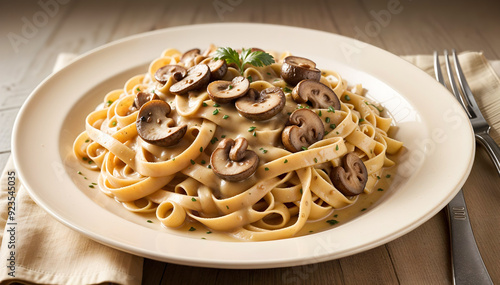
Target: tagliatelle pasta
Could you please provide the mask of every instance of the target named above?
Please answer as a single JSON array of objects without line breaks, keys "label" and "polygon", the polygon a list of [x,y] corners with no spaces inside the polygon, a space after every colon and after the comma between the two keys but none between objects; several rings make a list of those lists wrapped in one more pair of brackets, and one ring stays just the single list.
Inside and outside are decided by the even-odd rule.
[{"label": "tagliatelle pasta", "polygon": [[[235,99],[217,102],[207,90],[207,85],[190,90],[173,93],[173,86],[191,75],[190,68],[205,65],[212,71],[210,82],[214,82],[214,47],[210,47],[205,53],[195,53],[191,58],[175,49],[167,49],[151,63],[147,72],[130,78],[121,89],[111,91],[103,97],[103,103],[87,116],[84,131],[74,140],[74,153],[84,166],[99,172],[98,187],[104,193],[120,202],[127,210],[139,213],[155,213],[157,218],[165,227],[178,228],[186,224],[206,227],[208,231],[223,232],[238,239],[252,241],[273,240],[293,237],[303,233],[306,223],[332,224],[332,218],[336,212],[357,203],[357,195],[348,195],[333,180],[334,169],[342,167],[347,154],[356,155],[366,169],[367,176],[362,187],[363,195],[368,195],[376,189],[383,170],[396,164],[388,155],[398,153],[403,144],[388,135],[392,120],[381,115],[380,105],[365,98],[361,84],[351,86],[336,72],[322,69],[318,81],[332,90],[339,100],[339,107],[314,106],[310,100],[298,104],[291,91],[296,87],[285,80],[282,75],[283,61],[290,53],[273,56],[277,62],[259,67],[247,64],[242,71],[230,63],[220,80],[227,82],[225,91],[230,92],[237,77],[248,80],[249,88],[258,93],[267,90],[284,94],[284,107],[265,120],[251,120],[235,107]],[[247,144],[243,148],[257,155],[258,162],[248,177],[231,178],[221,169],[213,169],[214,152],[230,141]],[[284,129],[291,125],[290,118],[299,109],[307,109],[309,113],[303,113],[321,122],[322,134],[316,134],[320,139],[291,152],[284,144]],[[156,141],[140,134],[142,124],[150,123],[147,116],[139,114],[147,107],[162,109],[167,121],[156,119],[157,127],[179,132],[175,141]],[[162,66],[181,66],[178,70],[158,80],[158,71]],[[232,158],[224,162],[229,166],[245,163]],[[147,103],[142,105],[137,102],[142,95]],[[152,129],[155,136],[165,130]]]}]

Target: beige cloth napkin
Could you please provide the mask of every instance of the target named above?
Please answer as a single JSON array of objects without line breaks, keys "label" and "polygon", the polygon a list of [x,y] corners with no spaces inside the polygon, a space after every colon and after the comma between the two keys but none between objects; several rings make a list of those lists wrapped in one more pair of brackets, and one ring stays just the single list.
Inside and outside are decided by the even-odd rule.
[{"label": "beige cloth napkin", "polygon": [[[27,283],[64,284],[92,284],[106,282],[121,284],[140,284],[142,277],[142,269],[143,259],[138,257],[115,250],[94,242],[62,225],[46,213],[31,200],[17,179],[15,187],[17,193],[15,215],[15,278],[8,275],[10,271],[8,260],[11,256],[9,246],[11,239],[11,226],[8,221],[7,209],[9,200],[8,185],[9,177],[14,177],[11,171],[15,171],[10,158],[1,178],[0,207],[0,240],[3,236],[0,257],[0,284],[8,284],[14,281],[23,281]],[[492,135],[499,142],[500,110],[500,79],[482,53],[468,52],[460,55],[461,63],[474,93],[483,95],[475,98],[484,111],[484,115],[493,127]],[[404,56],[403,58],[423,69],[432,75],[433,70],[432,56],[426,55]],[[63,55],[59,57],[58,63],[66,62],[71,59],[72,55]]]},{"label": "beige cloth napkin", "polygon": [[[44,284],[97,284],[107,282],[119,284],[141,284],[142,276],[143,258],[129,254],[113,249],[91,240],[61,224],[34,203],[30,198],[26,190],[20,183],[11,157],[1,176],[0,209],[0,238],[1,242],[0,261],[0,284],[9,284],[14,282]],[[62,67],[76,56],[69,54],[61,54],[58,58],[54,71]],[[15,204],[8,202],[14,202],[10,190],[16,193]],[[15,206],[11,213],[11,215],[8,214],[9,206]]]}]

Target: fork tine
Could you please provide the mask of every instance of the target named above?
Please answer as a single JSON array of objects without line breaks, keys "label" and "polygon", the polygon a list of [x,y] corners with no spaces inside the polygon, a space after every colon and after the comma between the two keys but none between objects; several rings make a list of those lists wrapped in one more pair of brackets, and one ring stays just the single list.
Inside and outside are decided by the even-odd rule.
[{"label": "fork tine", "polygon": [[437,51],[434,51],[434,67],[435,75],[438,80],[442,85],[446,87],[446,86],[442,73],[440,65],[439,58]]},{"label": "fork tine", "polygon": [[468,110],[468,112],[474,116],[476,116],[480,113],[473,95],[471,90],[466,80],[460,64],[455,50],[454,49],[452,50],[455,66],[456,74],[457,74],[461,89],[467,102]]},{"label": "fork tine", "polygon": [[448,75],[452,91],[454,95],[461,104],[467,114],[470,119],[471,117],[471,113],[470,113],[466,103],[460,93],[456,84],[452,69],[451,68],[448,51],[444,49],[444,52],[446,68]]}]

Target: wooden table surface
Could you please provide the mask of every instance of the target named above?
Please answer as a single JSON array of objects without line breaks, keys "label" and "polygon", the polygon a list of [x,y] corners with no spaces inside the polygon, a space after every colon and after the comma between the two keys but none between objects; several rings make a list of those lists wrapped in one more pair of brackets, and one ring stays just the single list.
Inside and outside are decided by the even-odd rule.
[{"label": "wooden table surface", "polygon": [[[58,53],[65,52],[80,54],[107,43],[133,34],[181,25],[221,22],[252,22],[280,24],[323,30],[359,39],[399,55],[431,54],[433,50],[450,49],[480,51],[490,60],[500,60],[500,1],[413,1],[409,0],[345,1],[261,1],[257,0],[165,1],[98,1],[48,0],[44,1],[0,1],[0,59],[0,168],[5,165],[11,149],[10,141],[12,128],[18,110],[35,86],[50,74]],[[448,284],[452,283],[447,221],[445,211],[441,212],[410,233],[387,244],[356,255],[323,263],[287,268],[252,270],[222,270],[183,266],[144,259],[143,284]],[[477,174],[470,176],[464,187],[473,229],[485,263],[495,283],[500,283],[500,252],[499,225],[492,225],[488,219],[498,215],[500,200],[499,179],[484,151],[478,148],[474,165]],[[53,3],[47,11],[40,3]]]}]

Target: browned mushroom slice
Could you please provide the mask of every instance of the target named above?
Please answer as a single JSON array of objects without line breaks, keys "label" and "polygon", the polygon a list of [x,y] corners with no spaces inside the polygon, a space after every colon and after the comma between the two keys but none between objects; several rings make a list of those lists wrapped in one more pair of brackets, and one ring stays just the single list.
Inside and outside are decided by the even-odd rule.
[{"label": "browned mushroom slice", "polygon": [[174,121],[168,117],[171,111],[170,105],[162,100],[153,100],[144,104],[139,111],[139,113],[136,121],[136,125],[139,136],[145,141],[152,144],[165,147],[174,145],[181,140],[187,130],[187,126],[185,125],[173,127]]},{"label": "browned mushroom slice", "polygon": [[199,54],[200,56],[200,49],[196,48],[195,48],[185,52],[181,57],[180,60],[186,67],[192,67],[194,64],[195,66],[194,60]]},{"label": "browned mushroom slice", "polygon": [[366,167],[361,159],[355,154],[351,152],[345,155],[342,160],[343,165],[334,168],[331,173],[330,177],[334,186],[341,192],[345,195],[350,196],[358,195],[362,193],[366,185],[368,178],[368,173]]},{"label": "browned mushroom slice", "polygon": [[221,59],[215,61],[211,59],[210,60],[207,64],[209,67],[211,76],[210,79],[213,80],[218,80],[224,77],[227,71],[228,67],[226,61]]},{"label": "browned mushroom slice", "polygon": [[140,109],[142,105],[152,100],[158,100],[160,99],[159,96],[154,93],[144,92],[145,91],[141,91],[137,93],[135,98],[134,101],[134,106],[138,109]]},{"label": "browned mushroom slice", "polygon": [[281,71],[281,77],[290,85],[294,86],[304,79],[310,79],[318,81],[320,80],[321,74],[320,70],[316,68],[316,64],[312,61],[308,59],[302,57],[292,56],[287,56],[284,60]]},{"label": "browned mushroom slice", "polygon": [[167,65],[160,68],[156,71],[154,76],[157,81],[162,84],[166,83],[170,77],[172,77],[177,81],[179,81],[187,75],[187,69],[182,66],[178,65]]},{"label": "browned mushroom slice", "polygon": [[241,76],[237,76],[231,81],[220,80],[211,82],[207,87],[207,91],[210,98],[214,101],[220,103],[226,103],[243,96],[246,94],[249,88],[250,84],[249,80]]},{"label": "browned mushroom slice", "polygon": [[240,98],[236,100],[235,105],[236,108],[241,115],[251,120],[260,121],[266,120],[274,116],[284,108],[286,99],[285,95],[280,87],[271,87],[263,90],[260,93],[256,90],[252,88],[247,92],[246,96]]},{"label": "browned mushroom slice", "polygon": [[244,180],[252,175],[255,171],[259,163],[259,157],[254,151],[248,150],[247,151],[248,143],[246,139],[241,137],[234,140],[227,138],[222,140],[212,154],[211,153],[210,161],[213,171],[216,175],[222,179],[233,182]]},{"label": "browned mushroom slice", "polygon": [[313,108],[327,108],[332,107],[336,110],[340,110],[340,101],[332,89],[324,84],[318,81],[307,79],[299,82],[292,92],[292,96],[295,102],[300,103],[310,102]]},{"label": "browned mushroom slice", "polygon": [[187,71],[187,75],[180,81],[172,85],[169,90],[175,94],[184,94],[190,91],[200,89],[208,83],[210,79],[210,70],[208,66],[204,64],[200,64],[191,68]]},{"label": "browned mushroom slice", "polygon": [[282,142],[286,149],[292,152],[296,152],[308,148],[312,144],[322,139],[325,131],[324,126],[322,121],[316,113],[308,109],[298,109],[293,112],[290,117],[288,122],[289,126],[285,127],[282,133]]}]

